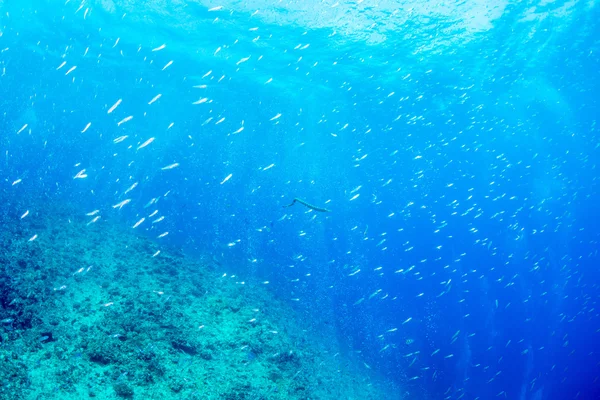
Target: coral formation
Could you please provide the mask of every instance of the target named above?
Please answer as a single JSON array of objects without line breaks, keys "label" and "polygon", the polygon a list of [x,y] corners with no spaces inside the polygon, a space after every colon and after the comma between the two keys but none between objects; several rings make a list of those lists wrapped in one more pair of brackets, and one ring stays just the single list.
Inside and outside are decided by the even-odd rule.
[{"label": "coral formation", "polygon": [[[156,257],[159,245],[111,222],[88,226],[65,211],[57,211],[50,217],[34,215],[22,221],[17,217],[1,216],[0,251],[0,399],[201,399],[243,400],[248,399],[385,399],[399,398],[390,395],[367,370],[343,355],[336,355],[334,346],[306,327],[290,307],[279,301],[266,288],[240,284],[235,277],[224,276],[223,268],[206,259],[187,257],[178,250],[162,248]],[[27,241],[34,233],[38,235],[35,241]]]}]

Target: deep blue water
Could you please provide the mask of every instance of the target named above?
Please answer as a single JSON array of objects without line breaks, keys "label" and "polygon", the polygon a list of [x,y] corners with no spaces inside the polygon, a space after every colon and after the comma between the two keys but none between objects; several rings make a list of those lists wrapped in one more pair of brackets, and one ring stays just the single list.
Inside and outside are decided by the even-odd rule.
[{"label": "deep blue water", "polygon": [[[600,342],[598,250],[600,214],[598,186],[599,131],[600,6],[597,1],[486,2],[302,1],[291,2],[189,1],[0,1],[1,200],[3,212],[31,210],[42,215],[48,198],[79,209],[78,217],[99,209],[100,223],[112,221],[136,227],[139,233],[194,254],[213,254],[226,271],[254,285],[265,285],[308,317],[307,323],[334,325],[339,342],[375,372],[399,385],[414,398],[600,399]],[[332,212],[322,214],[298,204],[286,209],[295,196]]]}]

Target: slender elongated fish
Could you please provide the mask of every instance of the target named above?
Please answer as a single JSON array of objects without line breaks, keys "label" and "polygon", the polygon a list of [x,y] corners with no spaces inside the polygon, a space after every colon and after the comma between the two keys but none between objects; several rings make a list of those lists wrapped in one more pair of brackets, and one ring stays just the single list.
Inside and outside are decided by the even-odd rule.
[{"label": "slender elongated fish", "polygon": [[325,208],[320,207],[310,204],[303,200],[295,197],[291,204],[282,207],[288,207],[292,206],[297,202],[313,210],[320,212],[330,212],[330,210]]}]

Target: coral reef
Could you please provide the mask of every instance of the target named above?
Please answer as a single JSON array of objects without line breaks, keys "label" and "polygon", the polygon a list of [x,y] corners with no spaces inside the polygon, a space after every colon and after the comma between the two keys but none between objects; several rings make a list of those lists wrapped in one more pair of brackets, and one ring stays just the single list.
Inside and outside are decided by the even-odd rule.
[{"label": "coral reef", "polygon": [[[252,287],[224,274],[223,268],[214,264],[208,255],[205,259],[191,258],[174,249],[159,248],[156,243],[114,223],[107,222],[86,226],[86,221],[73,218],[72,213],[58,210],[51,217],[34,214],[23,220],[5,215],[1,217],[0,250],[0,399],[213,399],[237,400],[254,399],[394,399],[364,367],[336,353],[336,349],[317,332],[311,332],[289,306],[279,301],[264,287]],[[36,233],[36,240],[28,241]]]}]

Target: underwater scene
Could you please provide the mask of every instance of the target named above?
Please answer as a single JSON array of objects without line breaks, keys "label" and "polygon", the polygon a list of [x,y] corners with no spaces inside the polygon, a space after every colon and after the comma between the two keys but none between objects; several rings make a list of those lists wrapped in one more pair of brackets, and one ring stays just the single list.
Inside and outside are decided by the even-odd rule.
[{"label": "underwater scene", "polygon": [[600,0],[144,0],[0,0],[0,400],[138,399],[225,400],[523,400],[600,399],[600,27]]}]

